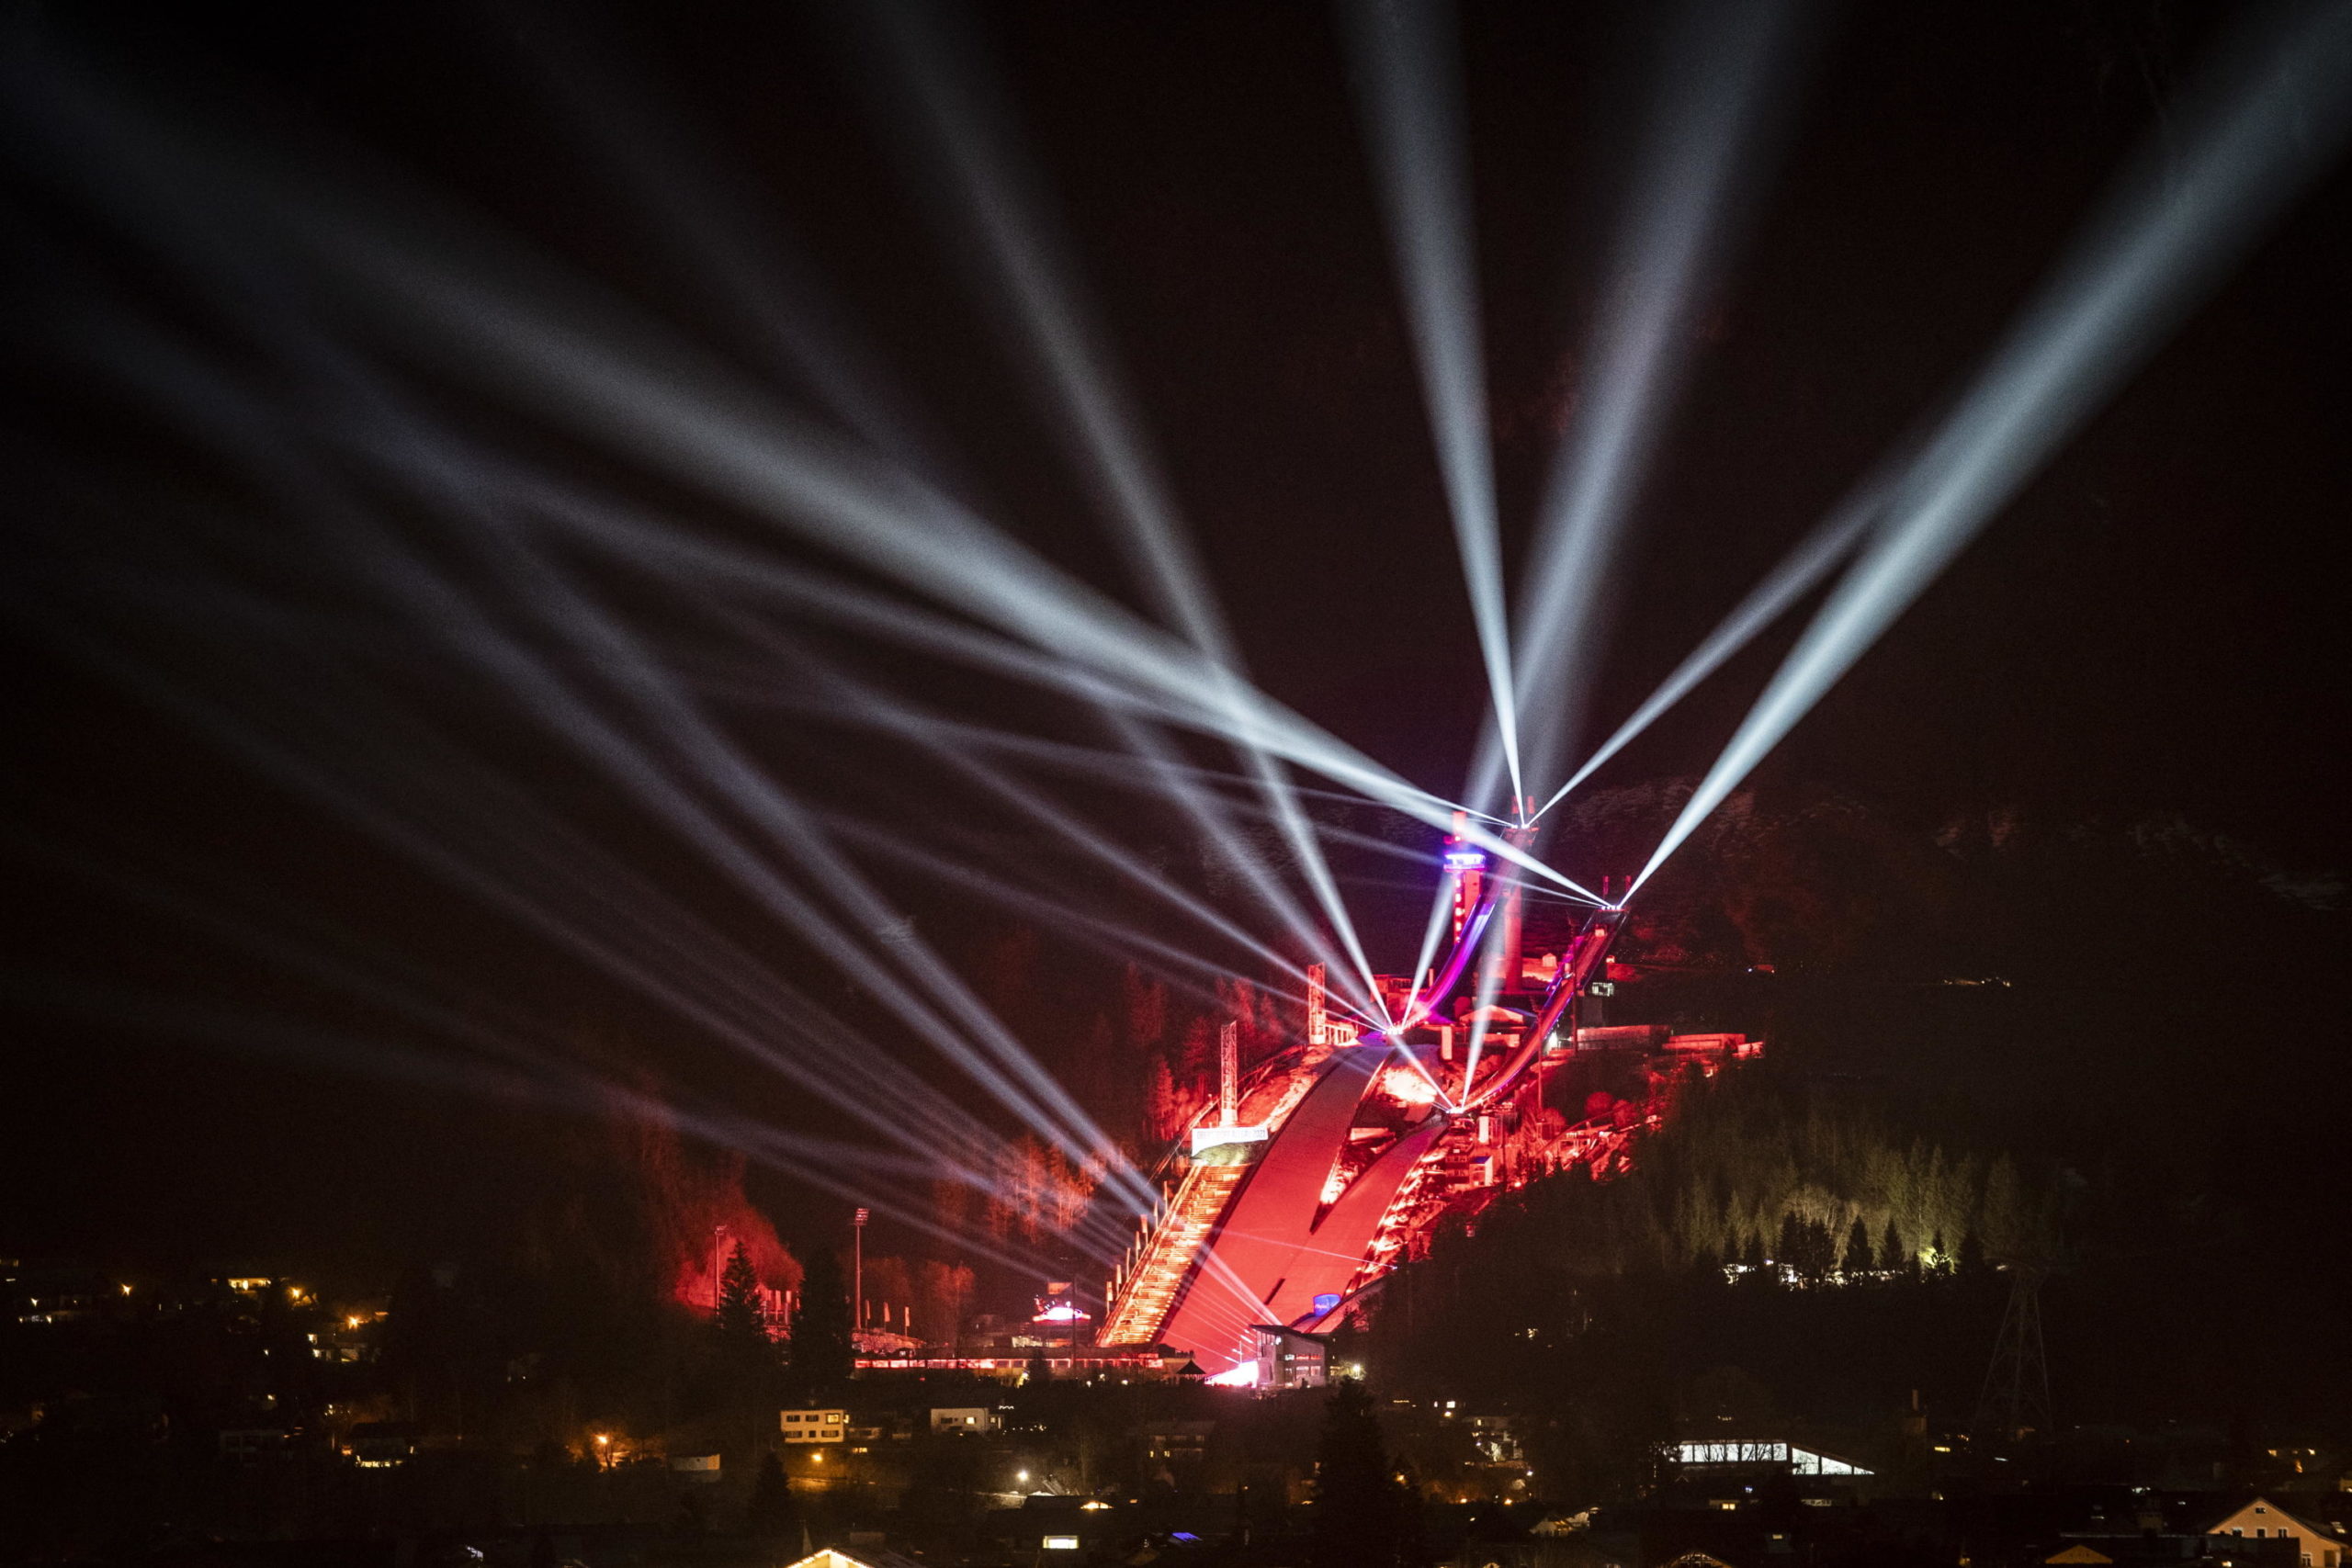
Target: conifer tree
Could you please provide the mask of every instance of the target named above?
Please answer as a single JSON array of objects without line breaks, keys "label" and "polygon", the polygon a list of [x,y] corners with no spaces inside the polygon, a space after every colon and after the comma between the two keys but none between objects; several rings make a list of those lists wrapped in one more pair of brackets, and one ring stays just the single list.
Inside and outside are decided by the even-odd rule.
[{"label": "conifer tree", "polygon": [[1404,1501],[1394,1480],[1370,1400],[1360,1380],[1343,1379],[1334,1386],[1326,1406],[1317,1455],[1314,1529],[1309,1559],[1316,1568],[1389,1568],[1400,1562]]},{"label": "conifer tree", "polygon": [[807,1265],[792,1319],[787,1364],[795,1391],[805,1396],[823,1395],[842,1387],[850,1377],[854,1355],[851,1313],[840,1265],[829,1247],[815,1249]]},{"label": "conifer tree", "polygon": [[1840,1270],[1849,1282],[1862,1279],[1873,1271],[1873,1259],[1866,1224],[1858,1215],[1849,1229]]},{"label": "conifer tree", "polygon": [[757,1274],[742,1244],[736,1245],[723,1270],[713,1327],[724,1361],[737,1373],[759,1373],[773,1369],[775,1359]]},{"label": "conifer tree", "polygon": [[1835,1243],[1826,1221],[1815,1220],[1804,1227],[1800,1267],[1806,1280],[1816,1282],[1826,1279],[1836,1261]]},{"label": "conifer tree", "polygon": [[1893,1216],[1889,1215],[1881,1240],[1879,1257],[1880,1267],[1891,1270],[1906,1270],[1912,1260]]},{"label": "conifer tree", "polygon": [[797,1507],[776,1452],[770,1450],[762,1454],[749,1505],[747,1521],[754,1533],[788,1541],[802,1528]]}]

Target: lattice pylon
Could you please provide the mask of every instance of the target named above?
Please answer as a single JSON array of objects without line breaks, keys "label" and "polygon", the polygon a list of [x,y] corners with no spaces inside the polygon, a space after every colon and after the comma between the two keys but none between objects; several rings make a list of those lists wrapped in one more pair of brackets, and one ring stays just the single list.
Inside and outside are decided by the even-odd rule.
[{"label": "lattice pylon", "polygon": [[2039,1303],[2043,1269],[2021,1266],[2012,1269],[2011,1287],[1973,1424],[1976,1429],[2013,1441],[2030,1431],[2047,1433],[2052,1425],[2052,1400]]}]

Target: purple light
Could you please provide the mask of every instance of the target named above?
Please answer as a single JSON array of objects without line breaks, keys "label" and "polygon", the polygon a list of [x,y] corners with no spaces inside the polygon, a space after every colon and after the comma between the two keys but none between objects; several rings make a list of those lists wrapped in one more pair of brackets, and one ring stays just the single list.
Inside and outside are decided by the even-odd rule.
[{"label": "purple light", "polygon": [[1448,851],[1444,856],[1444,867],[1450,872],[1464,872],[1482,869],[1487,863],[1485,854],[1481,851]]}]

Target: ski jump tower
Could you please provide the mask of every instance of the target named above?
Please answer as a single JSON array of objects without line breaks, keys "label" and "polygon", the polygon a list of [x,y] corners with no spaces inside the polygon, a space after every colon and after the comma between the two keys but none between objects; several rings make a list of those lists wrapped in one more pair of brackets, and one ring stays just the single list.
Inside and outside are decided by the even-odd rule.
[{"label": "ski jump tower", "polygon": [[[1583,922],[1548,975],[1523,967],[1516,879],[1488,871],[1484,854],[1457,839],[1449,841],[1445,870],[1453,886],[1453,944],[1445,963],[1421,986],[1382,976],[1386,1024],[1329,1018],[1318,976],[1309,993],[1306,1037],[1239,1084],[1230,1025],[1221,1040],[1219,1104],[1191,1131],[1188,1167],[1113,1280],[1099,1341],[1105,1346],[1164,1344],[1188,1350],[1211,1377],[1227,1374],[1250,1358],[1253,1328],[1276,1324],[1311,1332],[1337,1322],[1355,1297],[1397,1262],[1411,1234],[1464,1179],[1490,1182],[1498,1124],[1541,1110],[1531,1095],[1545,1051],[1574,1041],[1577,998],[1595,976],[1623,917],[1620,908],[1600,908]],[[1474,1004],[1463,1017],[1440,1013],[1468,981]]]}]

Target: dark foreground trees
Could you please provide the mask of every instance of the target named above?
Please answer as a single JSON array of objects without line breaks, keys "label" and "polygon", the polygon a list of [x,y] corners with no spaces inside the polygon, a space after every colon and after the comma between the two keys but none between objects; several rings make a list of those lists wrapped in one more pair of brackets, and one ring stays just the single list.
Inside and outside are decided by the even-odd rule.
[{"label": "dark foreground trees", "polygon": [[1411,1568],[1422,1562],[1416,1501],[1393,1472],[1369,1396],[1359,1380],[1347,1379],[1336,1384],[1328,1402],[1318,1445],[1311,1561],[1315,1568]]},{"label": "dark foreground trees", "polygon": [[808,1258],[793,1314],[787,1357],[788,1380],[793,1393],[802,1398],[828,1396],[845,1387],[851,1375],[854,1353],[851,1312],[839,1263],[829,1249],[818,1248]]}]

